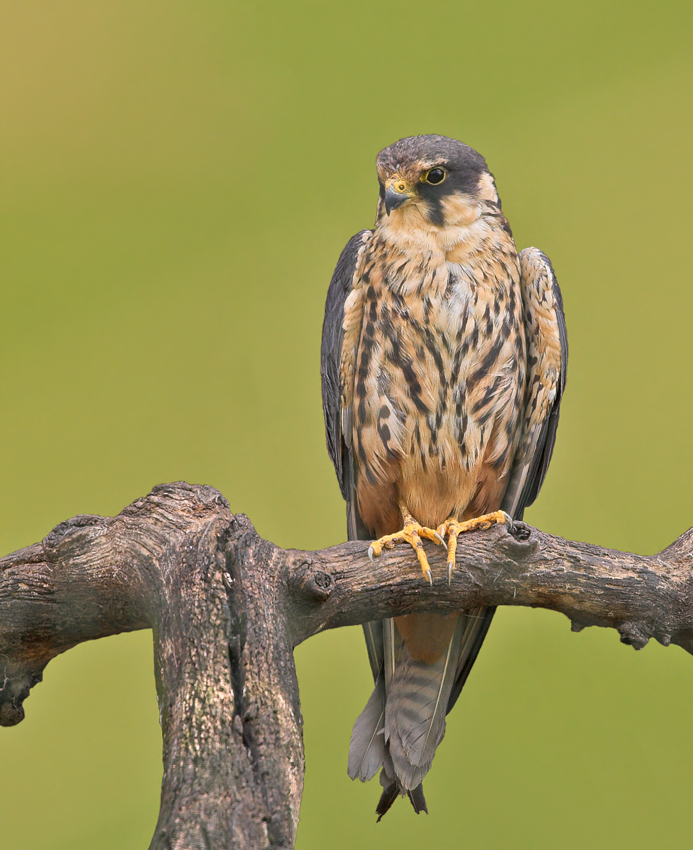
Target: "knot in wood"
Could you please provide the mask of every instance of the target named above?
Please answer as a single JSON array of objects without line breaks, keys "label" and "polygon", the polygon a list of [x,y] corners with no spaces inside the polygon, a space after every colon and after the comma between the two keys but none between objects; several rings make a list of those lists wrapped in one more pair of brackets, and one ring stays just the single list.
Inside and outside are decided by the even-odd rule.
[{"label": "knot in wood", "polygon": [[312,574],[312,578],[310,585],[313,595],[321,600],[325,600],[331,595],[334,584],[332,576],[322,571],[316,571]]},{"label": "knot in wood", "polygon": [[312,600],[323,602],[330,596],[334,588],[334,580],[332,576],[323,570],[312,568],[313,560],[304,560],[298,567],[295,574],[293,583],[297,586],[301,593]]},{"label": "knot in wood", "polygon": [[531,537],[531,529],[528,525],[521,521],[515,521],[509,524],[507,529],[509,534],[515,540],[521,542],[529,541]]},{"label": "knot in wood", "polygon": [[497,538],[499,549],[504,552],[514,560],[529,556],[537,550],[540,542],[539,536],[532,527],[521,521],[512,521],[514,522],[497,526]]},{"label": "knot in wood", "polygon": [[316,601],[323,602],[331,595],[334,585],[334,581],[331,575],[319,570],[307,572],[300,584],[305,595]]}]

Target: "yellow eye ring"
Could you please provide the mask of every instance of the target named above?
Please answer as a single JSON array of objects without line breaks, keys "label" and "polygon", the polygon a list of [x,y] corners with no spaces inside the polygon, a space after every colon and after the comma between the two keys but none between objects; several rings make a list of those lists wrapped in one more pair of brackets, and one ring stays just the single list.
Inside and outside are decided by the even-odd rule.
[{"label": "yellow eye ring", "polygon": [[447,173],[442,167],[435,167],[428,170],[422,177],[422,181],[430,184],[431,185],[439,185],[445,180]]}]

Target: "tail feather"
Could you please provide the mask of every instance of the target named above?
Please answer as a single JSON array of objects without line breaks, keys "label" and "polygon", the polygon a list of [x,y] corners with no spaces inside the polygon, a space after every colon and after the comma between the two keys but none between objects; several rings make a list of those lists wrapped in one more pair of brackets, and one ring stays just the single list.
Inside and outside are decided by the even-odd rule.
[{"label": "tail feather", "polygon": [[364,709],[355,722],[352,733],[349,752],[348,769],[348,775],[352,780],[358,777],[361,781],[365,782],[371,779],[383,765],[386,758],[384,736],[383,732],[385,715],[385,689],[384,678],[381,673],[378,678],[374,689]]},{"label": "tail feather", "polygon": [[446,652],[439,660],[432,664],[412,659],[404,645],[400,649],[394,676],[388,692],[385,713],[385,737],[397,777],[405,790],[412,791],[417,788],[430,768],[436,748],[444,735],[448,701],[456,678],[462,638],[465,626],[464,617],[460,619]]},{"label": "tail feather", "polygon": [[423,791],[423,787],[420,783],[416,788],[408,792],[408,797],[414,809],[416,814],[418,814],[422,811],[428,814],[428,811]]},{"label": "tail feather", "polygon": [[391,762],[388,767],[387,762],[380,775],[380,784],[384,787],[379,802],[376,808],[377,820],[378,823],[389,810],[398,796],[403,796],[406,794],[416,814],[423,812],[428,813],[427,807],[422,784],[420,784],[414,789],[410,791],[405,790],[397,779],[393,775]]},{"label": "tail feather", "polygon": [[380,799],[376,808],[377,821],[378,823],[389,810],[399,795],[400,794],[400,790],[396,782],[392,782],[383,789]]}]

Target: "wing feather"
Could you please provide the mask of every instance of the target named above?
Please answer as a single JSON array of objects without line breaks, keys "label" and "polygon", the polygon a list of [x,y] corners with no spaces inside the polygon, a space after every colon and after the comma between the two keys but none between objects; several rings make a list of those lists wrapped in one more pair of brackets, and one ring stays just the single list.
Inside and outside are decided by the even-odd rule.
[{"label": "wing feather", "polygon": [[534,502],[543,483],[553,452],[560,411],[560,406],[566,383],[568,352],[567,334],[561,293],[550,260],[538,248],[526,248],[519,254],[523,303],[523,318],[526,336],[528,372],[521,437],[516,453],[502,507],[515,519],[522,519],[525,508]]},{"label": "wing feather", "polygon": [[[365,229],[351,238],[340,256],[328,289],[323,327],[321,357],[322,397],[328,451],[336,470],[342,494],[347,504],[347,533],[350,540],[368,540],[373,536],[363,523],[358,512],[356,494],[355,466],[351,450],[351,401],[348,383],[349,368],[353,370],[359,341],[360,322],[358,283],[359,259],[373,232]],[[390,620],[365,623],[363,627],[375,688],[366,706],[354,725],[350,747],[348,773],[365,781],[371,778],[384,763],[389,763],[383,734],[386,694],[386,688],[394,667],[394,623]],[[390,664],[385,663],[386,651]]]},{"label": "wing feather", "polygon": [[[550,260],[537,248],[526,248],[519,254],[523,305],[523,321],[526,337],[528,370],[520,439],[501,507],[516,520],[521,520],[525,509],[536,499],[550,463],[556,436],[562,396],[565,389],[568,353],[567,335],[561,293]],[[496,609],[489,607],[467,612],[456,678],[447,706],[449,713],[459,696],[483,643]]]},{"label": "wing feather", "polygon": [[350,412],[343,409],[342,399],[341,372],[344,337],[345,307],[348,298],[353,292],[359,257],[373,232],[365,229],[350,239],[339,258],[328,289],[322,335],[321,360],[322,398],[328,451],[335,468],[343,496],[349,504],[352,493],[348,486],[350,477],[353,486],[353,463],[345,449],[345,438],[349,438],[349,428],[344,429],[343,425]]}]

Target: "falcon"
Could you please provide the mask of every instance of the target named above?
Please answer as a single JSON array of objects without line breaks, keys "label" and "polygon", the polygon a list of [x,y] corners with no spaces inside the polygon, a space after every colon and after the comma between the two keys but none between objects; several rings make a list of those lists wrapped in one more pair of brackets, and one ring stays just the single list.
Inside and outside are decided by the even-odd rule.
[{"label": "falcon", "polygon": [[[403,138],[380,152],[376,159],[379,193],[375,226],[352,237],[340,256],[328,290],[322,340],[321,373],[327,444],[347,507],[348,539],[370,541],[371,559],[400,543],[411,545],[427,582],[434,581],[422,540],[447,545],[447,582],[453,578],[458,535],[522,518],[524,509],[536,499],[551,458],[566,378],[567,338],[560,291],[549,259],[535,247],[517,252],[492,176],[483,157],[468,145],[442,135]],[[452,614],[421,613],[366,623],[364,631],[375,687],[352,732],[348,766],[349,777],[367,781],[379,771],[382,794],[376,810],[379,821],[399,795],[408,797],[416,812],[427,811],[422,784],[445,730],[445,718],[460,695],[493,618],[495,608],[480,608]]]}]

